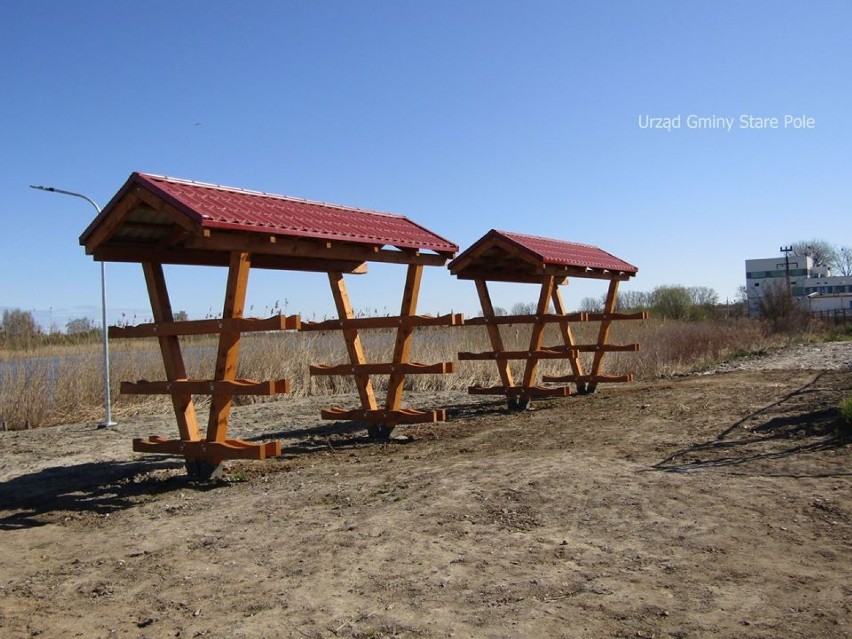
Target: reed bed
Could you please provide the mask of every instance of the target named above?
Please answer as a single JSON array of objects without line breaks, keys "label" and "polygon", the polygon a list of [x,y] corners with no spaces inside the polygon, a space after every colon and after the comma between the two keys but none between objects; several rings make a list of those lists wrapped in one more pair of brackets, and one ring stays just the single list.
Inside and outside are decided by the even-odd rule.
[{"label": "reed bed", "polygon": [[[103,379],[100,343],[0,353],[0,428],[14,430],[99,419],[103,414]],[[768,333],[762,322],[743,319],[722,322],[630,321],[613,323],[610,343],[640,343],[640,352],[607,353],[604,371],[615,375],[633,372],[639,380],[687,372],[743,354],[782,345],[779,336]],[[355,391],[351,377],[309,376],[309,363],[337,364],[349,361],[341,333],[286,333],[244,335],[241,345],[239,377],[260,380],[287,378],[291,383],[291,396],[333,395]],[[493,361],[457,361],[457,352],[491,350],[484,327],[435,328],[419,329],[415,334],[411,360],[425,362],[456,361],[454,375],[413,375],[406,378],[406,391],[464,390],[475,384],[490,385],[500,383]],[[122,396],[119,392],[119,381],[166,379],[157,340],[111,341],[111,389],[115,414],[144,410],[167,410],[171,403],[167,397]],[[189,378],[211,378],[215,362],[216,342],[215,338],[187,338],[182,344]],[[365,348],[370,362],[390,361],[396,334],[391,330],[362,331]],[[528,348],[530,325],[513,325],[502,328],[507,350],[522,350]],[[598,324],[573,324],[577,343],[596,343]],[[571,373],[567,361],[545,360],[539,363],[539,375]],[[560,344],[558,328],[550,325],[545,337],[545,345]],[[270,398],[236,397],[237,402],[286,401],[288,395]],[[384,389],[387,378],[379,375],[372,379],[377,392]],[[522,375],[523,361],[511,363],[516,378]],[[588,367],[592,357],[587,353],[584,364]]]}]

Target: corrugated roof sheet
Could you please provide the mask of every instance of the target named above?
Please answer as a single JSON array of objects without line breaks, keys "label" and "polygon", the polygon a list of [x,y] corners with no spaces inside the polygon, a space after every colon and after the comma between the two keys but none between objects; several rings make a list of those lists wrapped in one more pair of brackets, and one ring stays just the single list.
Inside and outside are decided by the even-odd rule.
[{"label": "corrugated roof sheet", "polygon": [[593,245],[584,244],[555,239],[502,231],[494,231],[494,233],[501,235],[539,257],[544,264],[558,266],[569,266],[583,268],[601,269],[636,274],[638,268]]},{"label": "corrugated roof sheet", "polygon": [[442,253],[455,253],[458,249],[457,245],[413,222],[406,217],[272,194],[143,173],[133,173],[125,186],[104,210],[103,217],[107,217],[110,208],[131,184],[143,186],[166,200],[205,228],[260,232],[278,235],[429,250]]}]

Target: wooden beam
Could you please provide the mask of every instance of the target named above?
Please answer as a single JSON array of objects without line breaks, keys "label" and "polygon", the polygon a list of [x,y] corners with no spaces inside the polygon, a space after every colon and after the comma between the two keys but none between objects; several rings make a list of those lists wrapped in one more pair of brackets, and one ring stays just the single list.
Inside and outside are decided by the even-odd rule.
[{"label": "wooden beam", "polygon": [[[616,279],[610,282],[604,306],[604,316],[600,324],[599,333],[597,342],[599,346],[607,345],[612,322],[612,318],[617,302],[617,295],[619,283]],[[594,355],[591,370],[592,381],[588,382],[587,391],[594,392],[601,374],[604,355],[605,351],[597,350]]]},{"label": "wooden beam", "polygon": [[565,397],[570,395],[570,388],[566,386],[558,387],[545,387],[537,385],[529,386],[515,386],[511,387],[501,386],[492,386],[488,387],[476,386],[472,386],[468,388],[468,393],[474,395],[505,395],[510,398],[551,397]]},{"label": "wooden beam", "polygon": [[435,254],[423,254],[418,251],[402,250],[387,250],[376,244],[344,243],[283,236],[276,236],[276,240],[273,244],[265,237],[237,231],[213,231],[207,236],[197,236],[187,240],[186,246],[190,248],[211,251],[247,251],[255,255],[262,254],[289,257],[302,257],[343,261],[368,261],[398,264],[417,264],[435,266],[444,266],[448,259],[445,255]]},{"label": "wooden beam", "polygon": [[137,186],[136,191],[139,196],[140,200],[156,211],[167,215],[173,222],[192,234],[200,234],[202,229],[199,218],[190,215],[164,200],[160,196],[145,189]]},{"label": "wooden beam", "polygon": [[[505,348],[499,328],[497,324],[492,301],[487,287],[487,283],[483,280],[475,280],[475,284],[482,310],[484,315],[484,319],[490,320],[486,325],[489,338],[492,348],[498,353],[503,352]],[[500,357],[496,359],[498,371],[503,386],[508,387],[513,387],[515,383],[507,358]]]},{"label": "wooden beam", "polygon": [[[575,338],[570,324],[566,323],[561,323],[559,327],[563,342],[565,346],[572,354],[569,359],[569,363],[575,376],[579,376],[584,373],[582,363],[578,352],[575,348]],[[555,313],[559,315],[566,315],[566,308],[558,285],[554,285],[552,293],[552,301]],[[578,392],[582,392],[586,389],[577,385]],[[588,314],[584,314],[586,321],[588,318]]]},{"label": "wooden beam", "polygon": [[620,313],[616,312],[608,313],[588,313],[588,321],[617,320],[648,320],[648,313],[644,311],[640,312],[628,313]]},{"label": "wooden beam", "polygon": [[[339,272],[329,272],[328,277],[338,316],[340,321],[348,322],[352,320],[354,316],[353,310],[344,281],[343,274]],[[349,326],[342,329],[344,339],[351,364],[359,367],[367,363],[362,342],[356,327]],[[363,410],[376,410],[378,406],[370,377],[366,372],[356,372],[354,378]]]},{"label": "wooden beam", "polygon": [[454,362],[446,362],[434,364],[410,363],[375,363],[328,365],[310,365],[309,370],[311,375],[337,376],[342,375],[366,375],[419,374],[446,374],[454,372]]},{"label": "wooden beam", "polygon": [[[416,309],[424,267],[420,264],[410,264],[407,271],[400,313],[401,317],[412,317],[416,315]],[[402,325],[397,330],[397,335],[392,360],[394,364],[405,364],[409,362],[411,346],[413,339],[413,325]],[[394,371],[389,377],[387,389],[387,397],[385,407],[386,411],[398,411],[401,407],[401,402],[404,386],[405,372]],[[396,424],[388,421],[387,425],[392,428]]]},{"label": "wooden beam", "polygon": [[395,328],[402,326],[424,327],[431,326],[462,326],[466,321],[463,314],[449,314],[440,316],[419,315],[408,317],[393,316],[381,317],[328,320],[320,322],[302,322],[300,331],[324,331],[339,330],[345,328],[370,329]]},{"label": "wooden beam", "polygon": [[[123,197],[109,212],[101,221],[85,241],[85,244],[81,239],[81,244],[84,244],[86,253],[91,254],[103,243],[111,237],[119,226],[123,223],[140,201],[138,188]],[[136,260],[141,262],[144,260]]]},{"label": "wooden beam", "polygon": [[575,375],[557,376],[543,376],[543,382],[554,382],[558,383],[571,382],[590,384],[632,382],[634,379],[634,374],[630,373],[623,375],[605,375],[607,374],[574,376]]},{"label": "wooden beam", "polygon": [[215,380],[184,380],[149,382],[145,381],[135,382],[122,382],[120,390],[122,394],[147,395],[163,394],[180,395],[221,395],[225,396],[246,395],[260,395],[265,396],[288,393],[290,389],[289,381],[284,379],[259,382],[245,379],[236,379],[231,381]]},{"label": "wooden beam", "polygon": [[[554,277],[547,277],[542,283],[541,290],[536,312],[536,316],[544,316],[547,312],[548,306],[550,302],[555,285]],[[529,347],[528,350],[533,354],[541,350],[546,325],[542,322],[536,322],[532,328]],[[538,359],[535,355],[527,359],[524,373],[522,387],[529,387],[533,385]]]},{"label": "wooden beam", "polygon": [[[243,252],[234,252],[231,257],[226,286],[225,299],[222,318],[243,318],[249,271],[251,264],[251,254]],[[232,381],[236,378],[240,339],[239,331],[220,332],[214,380]],[[206,439],[210,441],[223,442],[227,437],[227,429],[233,395],[220,393],[212,396]]]},{"label": "wooden beam", "polygon": [[572,353],[564,350],[542,348],[537,351],[496,351],[474,352],[459,352],[457,355],[459,360],[463,361],[500,360],[504,359],[511,360],[552,359],[566,359],[571,357]]},{"label": "wooden beam", "polygon": [[231,439],[219,442],[169,440],[161,437],[153,436],[146,439],[138,438],[133,440],[133,450],[137,452],[172,455],[182,455],[190,459],[205,459],[215,465],[226,459],[241,459],[260,460],[281,455],[281,443],[277,441],[257,443]]},{"label": "wooden beam", "polygon": [[[158,322],[173,322],[174,320],[162,266],[154,263],[143,263],[142,265],[154,319]],[[194,403],[190,393],[172,394],[172,401],[181,440],[191,441],[200,440],[199,430]],[[186,370],[177,336],[159,336],[159,343],[167,379],[171,381],[186,378]]]},{"label": "wooden beam", "polygon": [[299,330],[301,323],[300,315],[283,316],[282,314],[263,319],[255,318],[231,318],[151,323],[122,327],[110,326],[108,332],[109,338],[137,338],[170,336],[219,334],[223,332],[258,332],[288,330]]},{"label": "wooden beam", "polygon": [[[228,266],[230,262],[230,254],[223,251],[208,252],[188,249],[184,247],[159,247],[153,243],[118,241],[111,241],[108,245],[99,247],[93,252],[93,258],[97,261],[132,263],[154,262],[164,264],[203,266]],[[363,274],[368,271],[364,262],[285,257],[272,255],[258,255],[253,257],[252,268],[314,272],[334,271],[350,274]]]},{"label": "wooden beam", "polygon": [[485,316],[465,319],[464,324],[468,326],[487,325],[492,324],[496,325],[531,324],[539,322],[548,323],[582,322],[587,321],[587,313],[582,312],[561,315],[559,314],[546,314],[542,316],[536,315],[510,315],[489,317]]},{"label": "wooden beam", "polygon": [[370,424],[403,424],[434,423],[446,421],[446,411],[442,409],[427,411],[421,411],[410,409],[386,410],[347,410],[335,407],[321,411],[321,418],[326,420],[351,421],[361,421]]}]

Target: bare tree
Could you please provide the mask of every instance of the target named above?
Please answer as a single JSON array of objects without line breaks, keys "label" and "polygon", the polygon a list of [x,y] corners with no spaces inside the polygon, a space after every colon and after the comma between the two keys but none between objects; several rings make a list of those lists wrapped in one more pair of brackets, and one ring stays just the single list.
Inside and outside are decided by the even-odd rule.
[{"label": "bare tree", "polygon": [[718,295],[713,288],[702,286],[695,286],[687,288],[687,290],[692,300],[693,305],[700,306],[715,306],[718,302]]},{"label": "bare tree", "polygon": [[846,276],[852,276],[852,248],[848,247],[841,247],[838,252],[838,257],[836,267],[839,275]]},{"label": "bare tree", "polygon": [[585,312],[595,313],[599,313],[603,311],[603,300],[596,298],[590,297],[586,297],[581,300],[580,307],[580,311]]},{"label": "bare tree", "polygon": [[[644,309],[650,306],[649,293],[638,291],[625,291],[618,294],[617,308],[624,310]],[[605,296],[601,298],[605,301]]]},{"label": "bare tree", "polygon": [[826,240],[813,239],[809,241],[799,241],[792,244],[793,255],[811,257],[816,266],[827,266],[834,269],[837,265],[838,257],[838,252],[837,248]]}]

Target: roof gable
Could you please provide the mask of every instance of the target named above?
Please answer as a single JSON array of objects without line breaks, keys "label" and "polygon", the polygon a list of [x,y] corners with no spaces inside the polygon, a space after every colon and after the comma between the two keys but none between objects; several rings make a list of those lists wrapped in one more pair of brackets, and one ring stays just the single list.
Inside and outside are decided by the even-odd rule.
[{"label": "roof gable", "polygon": [[442,264],[458,251],[457,245],[402,216],[205,183],[134,172],[125,184],[81,236],[80,241],[96,259],[118,260],[122,247],[129,257],[134,248],[163,249],[165,244],[176,261],[181,247],[198,251],[210,250],[212,262],[221,263],[220,256],[211,255],[238,240],[250,243],[253,253],[279,255],[285,252],[281,246],[299,245],[301,250],[288,254],[316,259],[333,258],[334,248],[344,248],[346,256],[360,262],[368,260],[415,262],[420,250],[434,253],[432,262]]},{"label": "roof gable", "polygon": [[639,272],[636,267],[593,245],[504,231],[491,230],[462,253],[448,265],[451,273],[462,279],[480,279],[513,282],[522,282],[547,274],[563,277],[584,277],[602,279],[627,279]]}]

